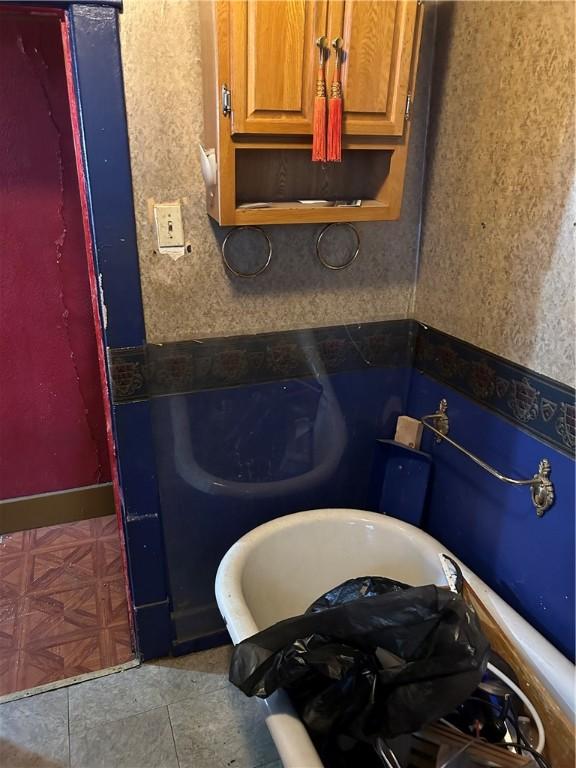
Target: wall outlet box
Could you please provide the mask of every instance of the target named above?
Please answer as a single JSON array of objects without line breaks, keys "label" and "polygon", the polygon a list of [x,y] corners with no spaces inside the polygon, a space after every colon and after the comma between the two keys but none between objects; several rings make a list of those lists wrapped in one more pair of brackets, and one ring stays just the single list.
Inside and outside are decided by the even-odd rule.
[{"label": "wall outlet box", "polygon": [[158,249],[161,254],[166,254],[176,258],[184,254],[185,250],[185,244],[181,208],[180,202],[174,203],[154,204],[154,215],[158,245]]}]

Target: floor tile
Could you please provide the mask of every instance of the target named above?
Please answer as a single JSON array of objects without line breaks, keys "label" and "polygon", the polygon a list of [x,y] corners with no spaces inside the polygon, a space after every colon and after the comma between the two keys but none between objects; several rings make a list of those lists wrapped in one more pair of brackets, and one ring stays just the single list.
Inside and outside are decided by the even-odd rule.
[{"label": "floor tile", "polygon": [[106,661],[107,667],[113,667],[127,662],[134,659],[134,653],[131,629],[128,623],[120,626],[111,627],[100,632],[99,638],[102,656]]},{"label": "floor tile", "polygon": [[31,551],[30,556],[31,560],[27,576],[26,590],[29,594],[78,588],[93,583],[97,577],[96,543],[90,542],[56,548],[42,551]]},{"label": "floor tile", "polygon": [[0,652],[0,695],[18,690],[17,685],[17,679],[19,668],[19,659],[20,655],[18,649],[6,652]]},{"label": "floor tile", "polygon": [[24,594],[26,586],[26,562],[27,558],[21,554],[7,556],[3,554],[0,560],[0,600],[16,600]]},{"label": "floor tile", "polygon": [[6,534],[0,534],[0,556],[4,557],[13,554],[19,554],[28,547],[29,535],[29,531],[23,531]]},{"label": "floor tile", "polygon": [[56,639],[51,643],[29,649],[25,648],[20,651],[20,665],[18,677],[18,690],[24,690],[67,678],[85,674],[103,669],[108,665],[103,656],[98,635],[88,631],[85,635],[64,641]]},{"label": "floor tile", "polygon": [[200,676],[218,676],[227,681],[233,645],[225,645],[208,650],[189,654],[172,658],[167,658],[156,661],[156,665],[167,666],[173,668],[186,670]]},{"label": "floor tile", "polygon": [[227,685],[227,681],[230,647],[225,647],[172,659],[165,659],[145,664],[139,667],[85,683],[70,688],[70,722],[81,721],[91,724],[112,720],[138,713],[195,696],[199,696]]},{"label": "floor tile", "polygon": [[103,623],[99,615],[100,604],[95,584],[78,589],[26,597],[20,620],[22,624],[21,646],[28,648],[42,647],[57,638],[61,640],[76,636],[79,632],[94,631]]},{"label": "floor tile", "polygon": [[28,697],[5,703],[0,705],[0,720],[4,717],[35,717],[62,720],[68,720],[68,690],[64,688],[60,689]]},{"label": "floor tile", "polygon": [[115,515],[110,515],[107,516],[90,519],[90,528],[92,536],[96,538],[112,536],[119,538],[118,525],[117,519]]},{"label": "floor tile", "polygon": [[179,768],[167,708],[162,707],[145,713],[106,723],[90,724],[76,722],[70,724],[71,768]]},{"label": "floor tile", "polygon": [[134,658],[119,536],[115,515],[104,518],[67,523],[0,537],[0,695],[6,694],[118,665]]},{"label": "floor tile", "polygon": [[0,623],[11,620],[20,613],[24,598],[14,598],[12,599],[0,599]]},{"label": "floor tile", "polygon": [[46,549],[55,547],[59,548],[76,543],[83,543],[93,538],[91,530],[91,520],[84,520],[68,523],[66,523],[34,529],[30,531],[29,548],[33,550]]},{"label": "floor tile", "polygon": [[63,768],[69,765],[69,752],[67,706],[67,690],[59,690],[44,694],[0,705],[0,765],[6,768]]},{"label": "floor tile", "polygon": [[129,620],[125,581],[123,574],[113,578],[107,578],[99,581],[97,585],[100,617],[100,625],[110,627],[119,625],[129,625]]},{"label": "floor tile", "polygon": [[112,537],[100,538],[96,543],[97,572],[100,578],[122,576],[123,572],[123,561],[120,549],[118,535]]},{"label": "floor tile", "polygon": [[20,614],[20,610],[19,601],[0,601],[0,653],[4,654],[17,651],[20,646],[22,631],[22,620]]},{"label": "floor tile", "polygon": [[253,768],[278,760],[278,755],[264,720],[262,707],[257,700],[248,698],[229,683],[225,688],[170,705],[169,710],[180,768]]}]

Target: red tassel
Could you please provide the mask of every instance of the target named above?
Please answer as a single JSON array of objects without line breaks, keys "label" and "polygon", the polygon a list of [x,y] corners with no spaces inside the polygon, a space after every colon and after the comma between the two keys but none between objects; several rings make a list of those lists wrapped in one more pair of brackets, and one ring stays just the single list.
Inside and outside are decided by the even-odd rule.
[{"label": "red tassel", "polygon": [[342,87],[341,80],[342,44],[341,38],[338,38],[331,43],[335,50],[336,56],[336,62],[331,89],[331,96],[329,104],[329,117],[327,147],[327,160],[330,162],[340,162],[342,149]]},{"label": "red tassel", "polygon": [[316,86],[316,93],[314,105],[313,127],[312,162],[326,162],[326,90],[325,67],[325,37],[321,37],[315,42],[319,50],[319,65]]},{"label": "red tassel", "polygon": [[331,97],[329,104],[329,116],[328,139],[327,160],[333,162],[341,162],[341,152],[342,112],[342,98],[338,97]]},{"label": "red tassel", "polygon": [[314,162],[326,162],[326,96],[316,96],[314,104],[313,129],[313,135],[312,158]]}]

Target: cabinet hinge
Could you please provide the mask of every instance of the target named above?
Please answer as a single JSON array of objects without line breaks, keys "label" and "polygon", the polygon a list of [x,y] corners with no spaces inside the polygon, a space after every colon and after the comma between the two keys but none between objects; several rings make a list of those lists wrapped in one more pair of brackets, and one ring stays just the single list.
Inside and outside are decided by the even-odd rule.
[{"label": "cabinet hinge", "polygon": [[405,121],[409,121],[411,117],[412,103],[412,94],[408,93],[406,102],[405,113]]},{"label": "cabinet hinge", "polygon": [[222,113],[226,118],[230,115],[232,110],[231,105],[231,93],[229,89],[226,84],[223,84],[221,89],[222,109]]}]

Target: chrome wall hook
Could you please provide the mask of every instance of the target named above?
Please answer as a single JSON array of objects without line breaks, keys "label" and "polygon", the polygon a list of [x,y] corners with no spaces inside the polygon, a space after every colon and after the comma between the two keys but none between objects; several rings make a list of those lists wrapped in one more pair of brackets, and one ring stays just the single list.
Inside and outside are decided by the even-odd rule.
[{"label": "chrome wall hook", "polygon": [[555,499],[554,485],[550,479],[551,467],[550,462],[546,459],[542,459],[539,463],[538,472],[530,479],[517,479],[506,476],[473,454],[448,436],[449,426],[449,421],[447,413],[448,405],[446,399],[442,399],[436,412],[423,416],[420,420],[424,427],[434,432],[436,442],[445,441],[469,458],[475,463],[494,477],[506,483],[517,486],[529,486],[532,500],[538,517],[542,517],[546,511],[552,507]]}]

